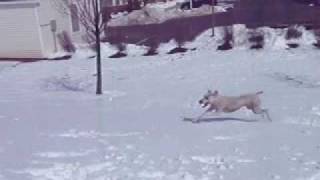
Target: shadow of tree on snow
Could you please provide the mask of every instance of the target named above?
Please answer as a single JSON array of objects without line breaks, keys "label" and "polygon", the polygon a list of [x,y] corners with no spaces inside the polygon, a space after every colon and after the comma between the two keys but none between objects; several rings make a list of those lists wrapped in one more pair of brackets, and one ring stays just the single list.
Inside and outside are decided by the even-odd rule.
[{"label": "shadow of tree on snow", "polygon": [[277,73],[275,73],[268,75],[270,77],[278,81],[284,82],[290,85],[295,87],[310,88],[320,88],[320,81],[318,81],[312,80],[306,77],[300,76],[293,76],[283,73],[275,72]]}]

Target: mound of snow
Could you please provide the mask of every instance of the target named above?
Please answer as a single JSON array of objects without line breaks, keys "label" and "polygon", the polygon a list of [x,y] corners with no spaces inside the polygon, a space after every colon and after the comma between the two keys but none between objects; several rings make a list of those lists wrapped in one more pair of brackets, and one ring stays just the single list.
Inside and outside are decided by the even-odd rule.
[{"label": "mound of snow", "polygon": [[218,45],[223,44],[224,30],[224,28],[222,27],[215,27],[214,30],[215,35],[216,36],[212,37],[212,29],[209,29],[201,34],[195,38],[195,40],[191,42],[187,42],[185,45],[189,48],[206,49],[212,49],[212,48],[216,49]]},{"label": "mound of snow", "polygon": [[[286,40],[286,34],[289,28],[280,29],[276,29],[268,27],[262,27],[254,30],[256,33],[263,35],[264,39],[264,49],[287,49],[289,43],[296,43],[302,46],[310,46],[316,42],[316,38],[313,32],[307,30],[303,27],[298,27],[298,30],[302,33],[301,37],[294,39]],[[225,27],[214,27],[215,35],[213,38],[212,36],[212,30],[210,29],[200,34],[193,42],[188,42],[184,45],[188,48],[207,49],[217,49],[217,45],[222,45],[224,42]],[[237,24],[233,26],[233,48],[238,49],[250,49],[252,44],[249,39],[253,30],[252,29],[248,29],[245,25],[241,24]],[[162,44],[162,47],[169,47],[171,48],[178,45],[172,39],[169,46]]]},{"label": "mound of snow", "polygon": [[[268,27],[262,27],[255,29],[256,32],[264,36],[264,48],[267,49],[284,49],[288,48],[288,44],[291,43],[296,43],[300,45],[301,46],[306,46],[311,45],[316,42],[316,38],[314,34],[310,31],[306,30],[304,27],[300,26],[301,27],[297,27],[297,30],[301,32],[302,36],[298,38],[292,39],[286,39],[286,34],[288,30],[288,28],[280,29],[276,29]],[[251,30],[245,27],[245,25],[240,24],[238,25],[234,25],[233,27],[234,47],[236,48],[243,49],[247,49],[250,47],[250,43],[248,39],[250,38],[250,32]]]},{"label": "mound of snow", "polygon": [[178,5],[177,4],[184,2],[183,0],[181,1],[182,2],[176,1],[160,2],[147,4],[147,6],[155,8],[162,9],[174,8]]},{"label": "mound of snow", "polygon": [[[178,8],[159,8],[158,6],[154,5],[148,5],[143,8],[139,10],[136,10],[128,14],[129,13],[122,13],[112,17],[113,18],[109,21],[108,26],[125,26],[129,25],[146,24],[154,24],[161,23],[167,20],[177,18],[206,15],[211,14],[212,12],[211,6],[207,5],[204,5],[199,8],[197,8],[190,10],[186,10],[184,11]],[[215,10],[216,13],[223,12],[226,10],[222,7],[216,5]]]},{"label": "mound of snow", "polygon": [[[267,27],[262,27],[255,29],[248,29],[245,25],[241,24],[237,24],[232,26],[232,31],[229,27],[228,31],[232,33],[233,39],[231,43],[234,49],[238,49],[243,50],[250,49],[253,44],[254,43],[249,41],[253,33],[263,36],[263,48],[276,50],[287,49],[289,48],[288,44],[295,43],[302,47],[310,47],[318,41],[315,35],[312,31],[307,30],[303,27],[297,27],[297,31],[301,32],[301,37],[289,39],[286,38],[287,34],[288,28],[278,29]],[[224,44],[226,27],[215,27],[214,30],[215,35],[216,36],[212,37],[212,30],[208,29],[196,37],[194,41],[186,42],[184,43],[184,47],[190,49],[196,49],[200,50],[211,49],[217,49],[218,46]],[[147,52],[148,47],[131,44],[127,44],[125,50],[126,53],[130,56],[138,56],[143,54]],[[158,53],[163,54],[167,53],[178,46],[178,43],[173,39],[168,42],[160,44],[157,50]],[[103,46],[103,55],[107,57],[117,52],[118,51],[116,47],[106,42]]]},{"label": "mound of snow", "polygon": [[[246,26],[242,24],[237,24],[233,26],[233,48],[238,49],[249,49],[251,45],[251,42],[249,42],[250,34],[253,31],[264,36],[264,49],[284,49],[288,48],[288,43],[296,43],[302,46],[309,46],[316,42],[316,38],[313,32],[307,30],[303,27],[298,27],[297,30],[301,32],[302,36],[298,38],[286,40],[286,34],[289,28],[280,29],[276,29],[268,27],[264,27],[258,28],[254,30],[246,28]],[[206,49],[215,47],[224,43],[224,36],[225,32],[224,27],[215,27],[215,35],[216,36],[212,37],[212,30],[210,29],[201,34],[192,42],[185,43],[187,47],[189,47],[202,49],[202,48]]]},{"label": "mound of snow", "polygon": [[68,74],[66,74],[62,76],[55,76],[44,79],[42,85],[44,89],[54,91],[64,91],[83,92],[89,92],[94,87],[93,78],[89,76],[75,78]]}]

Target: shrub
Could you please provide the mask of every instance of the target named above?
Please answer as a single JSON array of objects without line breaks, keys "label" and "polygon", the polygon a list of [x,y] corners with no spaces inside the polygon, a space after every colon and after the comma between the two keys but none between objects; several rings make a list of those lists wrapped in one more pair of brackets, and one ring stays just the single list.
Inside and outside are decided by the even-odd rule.
[{"label": "shrub", "polygon": [[289,27],[286,34],[286,39],[288,40],[293,39],[297,39],[301,37],[302,36],[302,32],[301,31],[296,28],[298,27],[293,26],[295,27]]},{"label": "shrub", "polygon": [[123,43],[119,43],[115,45],[118,50],[118,52],[113,55],[109,56],[109,58],[118,58],[125,57],[128,55],[124,52],[126,49],[126,45]]},{"label": "shrub", "polygon": [[66,31],[63,31],[57,35],[59,42],[61,46],[64,50],[64,51],[69,52],[75,52],[76,49],[69,35]]},{"label": "shrub", "polygon": [[168,52],[168,54],[182,53],[186,52],[187,51],[189,50],[186,48],[181,47],[177,47],[173,49]]},{"label": "shrub", "polygon": [[[302,32],[296,27],[298,26],[292,26],[288,28],[285,38],[290,41],[291,40],[297,39],[301,37],[302,36]],[[299,47],[299,44],[296,42],[292,41],[288,43],[287,44],[289,48],[295,48]]]},{"label": "shrub", "polygon": [[109,56],[109,58],[120,58],[125,57],[128,55],[126,53],[122,52],[118,52],[113,55]]},{"label": "shrub", "polygon": [[149,48],[147,52],[147,53],[144,54],[144,56],[151,56],[156,55],[158,54],[157,50],[159,46],[159,43],[156,38],[154,39],[152,39],[146,43],[146,46],[150,47]]},{"label": "shrub", "polygon": [[315,29],[314,32],[317,42],[313,44],[315,47],[320,48],[320,29]]},{"label": "shrub", "polygon": [[225,26],[224,29],[224,33],[223,44],[217,47],[219,48],[216,49],[221,50],[228,50],[232,49],[233,35],[233,30],[231,25],[231,27],[229,26]]},{"label": "shrub", "polygon": [[252,44],[251,45],[250,49],[260,49],[264,47],[264,36],[263,32],[257,31],[259,30],[254,29],[249,32],[249,37],[248,41]]}]

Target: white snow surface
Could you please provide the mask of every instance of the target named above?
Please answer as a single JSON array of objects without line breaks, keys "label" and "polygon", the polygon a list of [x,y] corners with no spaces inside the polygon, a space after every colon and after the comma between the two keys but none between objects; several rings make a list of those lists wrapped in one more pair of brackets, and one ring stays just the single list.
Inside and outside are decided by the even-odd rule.
[{"label": "white snow surface", "polygon": [[[197,47],[197,50],[181,54],[168,55],[162,52],[174,46],[174,42],[161,46],[159,56],[145,57],[138,55],[145,49],[132,45],[128,48],[129,56],[121,59],[109,59],[104,56],[103,67],[103,79],[104,95],[95,97],[95,60],[86,58],[92,53],[80,50],[70,61],[43,61],[31,63],[0,62],[0,180],[141,180],[209,180],[214,179],[237,180],[271,180],[275,179],[292,180],[320,180],[320,90],[320,51],[310,46],[310,42],[302,39],[303,44],[300,48],[289,50],[275,42],[286,40],[275,36],[271,29],[265,29],[270,32],[270,40],[275,43],[262,51],[247,50],[247,43],[236,42],[236,49],[229,51],[215,51],[218,39],[209,37],[208,31],[187,46]],[[235,95],[263,90],[262,101],[263,106],[269,109],[273,122],[268,121],[244,109],[232,114],[223,114],[218,117],[209,115],[200,123],[194,124],[187,121],[183,121],[183,117],[195,117],[203,111],[197,102],[208,89],[217,89],[223,95]],[[104,45],[104,55],[111,53],[110,45]],[[238,27],[236,31],[239,39],[245,36]]]},{"label": "white snow surface", "polygon": [[[136,10],[130,13],[119,13],[115,15],[114,14],[108,23],[108,26],[122,26],[142,24],[155,24],[164,22],[164,21],[176,18],[188,17],[193,16],[198,16],[212,14],[212,10],[210,5],[204,5],[198,8],[195,8],[191,10],[181,10],[180,8],[167,6],[160,3],[161,4],[151,4],[146,6],[139,10]],[[224,7],[220,6],[215,6],[215,13],[225,12],[226,11]]]}]

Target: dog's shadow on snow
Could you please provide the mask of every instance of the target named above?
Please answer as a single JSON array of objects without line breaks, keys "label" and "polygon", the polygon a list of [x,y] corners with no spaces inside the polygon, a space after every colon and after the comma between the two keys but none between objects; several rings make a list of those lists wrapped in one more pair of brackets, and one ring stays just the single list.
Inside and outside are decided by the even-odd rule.
[{"label": "dog's shadow on snow", "polygon": [[258,122],[260,120],[252,119],[235,118],[231,117],[214,117],[212,118],[202,118],[195,122],[193,118],[184,118],[183,121],[188,121],[194,123],[202,123],[219,122],[234,121],[248,123]]}]

